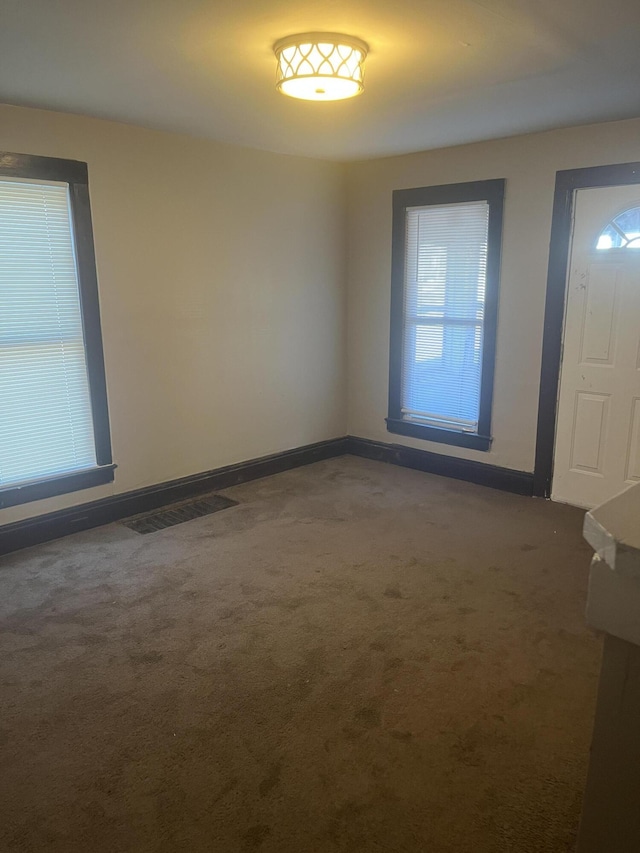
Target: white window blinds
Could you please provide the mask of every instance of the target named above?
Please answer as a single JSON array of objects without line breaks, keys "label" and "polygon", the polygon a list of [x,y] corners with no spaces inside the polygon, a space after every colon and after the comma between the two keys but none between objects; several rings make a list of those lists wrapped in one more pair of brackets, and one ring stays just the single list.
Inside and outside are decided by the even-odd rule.
[{"label": "white window blinds", "polygon": [[0,488],[95,467],[96,457],[81,315],[68,186],[60,183],[0,178]]},{"label": "white window blinds", "polygon": [[420,424],[476,433],[478,429],[488,240],[489,204],[485,201],[408,208],[406,214],[406,244],[404,295],[404,329],[401,396],[402,418]]}]

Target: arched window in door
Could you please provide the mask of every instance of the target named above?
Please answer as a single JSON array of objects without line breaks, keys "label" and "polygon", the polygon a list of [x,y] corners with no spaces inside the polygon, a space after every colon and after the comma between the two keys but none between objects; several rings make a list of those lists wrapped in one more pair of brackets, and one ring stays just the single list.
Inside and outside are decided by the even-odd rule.
[{"label": "arched window in door", "polygon": [[599,236],[596,246],[596,250],[604,250],[625,248],[634,249],[640,249],[640,205],[626,210],[614,218],[603,230]]}]

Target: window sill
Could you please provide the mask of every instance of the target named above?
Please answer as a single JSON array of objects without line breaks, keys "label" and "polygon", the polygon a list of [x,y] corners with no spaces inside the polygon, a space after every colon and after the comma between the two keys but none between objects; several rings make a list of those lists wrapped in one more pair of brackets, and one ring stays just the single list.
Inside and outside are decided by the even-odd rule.
[{"label": "window sill", "polygon": [[423,425],[399,419],[386,418],[387,430],[392,433],[455,446],[459,446],[482,451],[489,451],[492,441],[492,437]]},{"label": "window sill", "polygon": [[0,509],[48,498],[105,484],[113,481],[116,465],[110,464],[86,470],[73,472],[58,476],[0,489]]}]

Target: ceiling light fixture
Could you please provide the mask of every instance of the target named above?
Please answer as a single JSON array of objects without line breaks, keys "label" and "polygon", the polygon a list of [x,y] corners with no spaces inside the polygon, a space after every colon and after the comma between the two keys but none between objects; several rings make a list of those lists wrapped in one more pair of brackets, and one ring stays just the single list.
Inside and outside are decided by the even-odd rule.
[{"label": "ceiling light fixture", "polygon": [[341,100],[360,94],[363,90],[363,64],[368,52],[368,46],[359,39],[341,34],[312,32],[289,36],[278,41],[273,47],[277,60],[276,88],[284,94],[296,98],[319,101]]}]

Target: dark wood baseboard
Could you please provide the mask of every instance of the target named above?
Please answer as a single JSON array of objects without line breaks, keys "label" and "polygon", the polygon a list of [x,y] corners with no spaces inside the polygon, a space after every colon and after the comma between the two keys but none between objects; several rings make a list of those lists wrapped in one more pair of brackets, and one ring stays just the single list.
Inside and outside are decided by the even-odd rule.
[{"label": "dark wood baseboard", "polygon": [[333,457],[349,454],[467,481],[530,497],[533,492],[533,474],[402,446],[383,443],[352,436],[348,436],[318,443],[136,490],[16,522],[0,527],[0,555],[63,537],[70,534],[116,521],[205,493],[222,489]]},{"label": "dark wood baseboard", "polygon": [[16,522],[0,527],[0,555],[62,537],[77,532],[113,522],[137,514],[153,510],[168,504],[278,473],[325,459],[342,455],[347,452],[348,439],[344,437],[317,443],[147,487]]},{"label": "dark wood baseboard", "polygon": [[533,493],[533,473],[509,469],[475,461],[472,461],[398,445],[393,445],[357,437],[348,436],[347,450],[350,454],[466,481],[530,497]]}]

